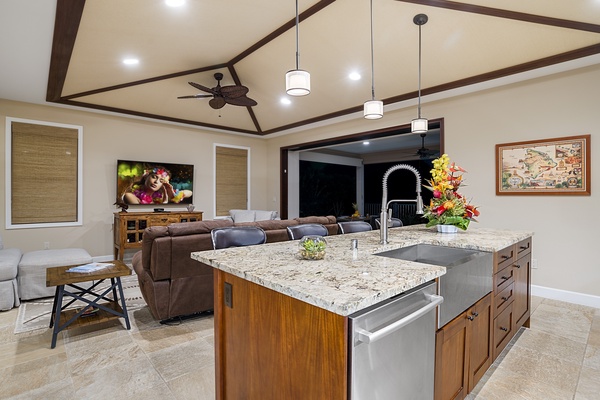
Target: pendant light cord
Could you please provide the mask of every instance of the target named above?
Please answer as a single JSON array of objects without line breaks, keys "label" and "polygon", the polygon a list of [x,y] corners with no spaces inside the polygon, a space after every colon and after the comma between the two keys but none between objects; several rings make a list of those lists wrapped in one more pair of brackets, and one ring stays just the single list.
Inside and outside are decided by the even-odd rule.
[{"label": "pendant light cord", "polygon": [[299,11],[298,0],[296,0],[296,70],[299,70]]},{"label": "pendant light cord", "polygon": [[372,100],[375,100],[375,96],[374,73],[374,54],[373,21],[373,0],[370,0],[370,25],[371,47],[371,77],[372,83],[371,88],[372,96]]},{"label": "pendant light cord", "polygon": [[421,29],[422,25],[419,25],[419,45],[418,53],[419,60],[418,69],[418,118],[421,119]]}]

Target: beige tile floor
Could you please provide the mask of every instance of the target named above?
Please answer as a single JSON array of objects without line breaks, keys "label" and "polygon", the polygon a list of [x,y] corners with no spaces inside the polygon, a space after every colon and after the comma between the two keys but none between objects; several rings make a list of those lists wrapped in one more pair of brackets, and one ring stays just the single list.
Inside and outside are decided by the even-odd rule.
[{"label": "beige tile floor", "polygon": [[[17,309],[0,313],[0,398],[5,399],[188,399],[201,400],[214,398],[213,319],[209,318],[189,320],[178,326],[166,326],[156,323],[146,308],[133,312],[131,331],[125,330],[120,322],[109,323],[101,329],[73,330],[61,333],[56,349],[50,349],[51,332],[47,330],[14,335],[14,331]],[[474,400],[576,399],[581,400],[600,399],[600,310],[541,298],[532,298],[532,328],[520,332],[494,364],[467,399]]]}]

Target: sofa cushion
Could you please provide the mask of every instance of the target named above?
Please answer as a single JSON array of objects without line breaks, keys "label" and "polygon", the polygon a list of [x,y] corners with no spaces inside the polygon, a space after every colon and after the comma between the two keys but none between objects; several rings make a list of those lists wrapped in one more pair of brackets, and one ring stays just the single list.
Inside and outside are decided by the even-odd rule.
[{"label": "sofa cushion", "polygon": [[251,222],[255,221],[255,218],[256,214],[255,210],[240,210],[234,209],[229,211],[232,218],[235,223],[244,222]]},{"label": "sofa cushion", "polygon": [[255,213],[255,221],[273,220],[278,217],[276,216],[278,215],[277,211],[256,210]]},{"label": "sofa cushion", "polygon": [[0,281],[4,281],[11,280],[16,278],[18,269],[19,262],[21,259],[22,253],[19,249],[13,248],[8,249],[4,249],[0,250]]},{"label": "sofa cushion", "polygon": [[258,221],[252,222],[236,223],[235,226],[257,226],[261,228],[266,231],[273,230],[279,230],[277,229],[285,230],[289,226],[294,225],[298,225],[298,222],[294,220],[264,220],[260,221],[256,220]]},{"label": "sofa cushion", "polygon": [[337,224],[336,217],[332,216],[310,216],[308,217],[298,217],[293,219],[297,221],[300,224],[315,223],[319,223],[324,225],[331,224]]},{"label": "sofa cushion", "polygon": [[180,236],[185,236],[189,235],[196,234],[210,233],[212,229],[216,228],[232,226],[233,224],[230,220],[226,219],[221,219],[217,220],[211,220],[191,222],[179,223],[172,224],[168,226],[168,231],[169,235],[173,237]]}]

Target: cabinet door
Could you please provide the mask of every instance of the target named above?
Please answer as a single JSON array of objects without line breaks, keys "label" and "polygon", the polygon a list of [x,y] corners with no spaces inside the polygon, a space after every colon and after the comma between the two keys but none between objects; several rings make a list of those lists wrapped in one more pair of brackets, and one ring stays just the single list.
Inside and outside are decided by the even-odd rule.
[{"label": "cabinet door", "polygon": [[492,363],[493,353],[493,349],[491,333],[493,325],[492,298],[492,293],[490,293],[473,306],[467,313],[467,342],[470,348],[468,372],[469,384],[468,389],[469,393],[473,389]]},{"label": "cabinet door", "polygon": [[531,254],[527,254],[515,262],[512,267],[513,270],[514,286],[513,316],[515,323],[515,333],[524,323],[527,327],[530,314],[530,302]]},{"label": "cabinet door", "polygon": [[438,331],[436,335],[435,387],[434,394],[435,400],[440,400],[463,399],[467,393],[468,378],[467,371],[467,362],[469,355],[469,350],[467,344],[467,325],[466,313],[463,313]]}]

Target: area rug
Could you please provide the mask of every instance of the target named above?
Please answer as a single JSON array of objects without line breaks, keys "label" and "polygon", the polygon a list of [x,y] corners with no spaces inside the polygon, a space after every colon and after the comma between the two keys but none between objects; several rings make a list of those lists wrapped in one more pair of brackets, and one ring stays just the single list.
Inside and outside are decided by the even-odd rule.
[{"label": "area rug", "polygon": [[[23,301],[19,307],[17,319],[14,332],[15,334],[42,329],[49,329],[49,325],[53,299],[53,297],[27,301]],[[129,276],[121,277],[124,295],[129,314],[146,306],[139,287],[137,276],[134,274]],[[97,287],[97,291],[108,288],[110,284],[109,279]],[[82,302],[76,302],[72,308],[81,307]],[[72,298],[66,298],[65,301],[69,300]]]}]

